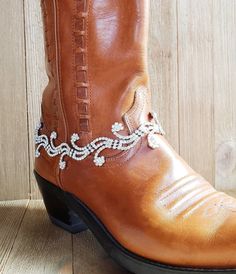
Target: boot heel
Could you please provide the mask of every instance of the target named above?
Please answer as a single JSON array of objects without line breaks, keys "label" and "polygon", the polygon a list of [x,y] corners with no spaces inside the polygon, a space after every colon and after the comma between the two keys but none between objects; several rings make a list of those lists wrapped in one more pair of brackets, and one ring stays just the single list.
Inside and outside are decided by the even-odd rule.
[{"label": "boot heel", "polygon": [[87,229],[87,227],[79,217],[73,210],[69,208],[65,201],[64,194],[62,190],[51,183],[44,179],[39,175],[35,171],[34,173],[41,193],[43,197],[44,202],[47,212],[52,223],[69,232],[75,234],[83,231]]}]

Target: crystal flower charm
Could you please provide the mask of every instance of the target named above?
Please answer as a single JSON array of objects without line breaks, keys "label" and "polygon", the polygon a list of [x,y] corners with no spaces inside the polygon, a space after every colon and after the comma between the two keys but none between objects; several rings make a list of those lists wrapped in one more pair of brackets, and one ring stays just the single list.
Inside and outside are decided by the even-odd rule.
[{"label": "crystal flower charm", "polygon": [[96,166],[102,166],[105,162],[105,157],[103,156],[99,157],[98,156],[95,160],[94,158],[94,162]]},{"label": "crystal flower charm", "polygon": [[139,142],[141,138],[147,136],[148,146],[153,149],[159,148],[159,144],[157,134],[164,135],[164,132],[159,122],[155,113],[151,113],[152,121],[141,124],[134,132],[129,135],[123,135],[118,132],[124,130],[124,125],[117,122],[113,124],[111,130],[116,138],[114,139],[106,137],[100,137],[95,139],[85,146],[81,147],[76,144],[80,138],[77,133],[72,134],[70,144],[65,143],[55,146],[54,142],[57,137],[57,133],[54,130],[51,134],[49,138],[45,134],[40,135],[40,129],[42,128],[42,124],[39,124],[35,131],[35,145],[36,143],[35,157],[40,157],[40,150],[44,149],[50,157],[60,156],[59,166],[62,170],[66,168],[66,162],[64,159],[66,156],[77,161],[81,161],[88,157],[89,155],[93,155],[94,159],[93,161],[95,165],[99,167],[103,166],[106,161],[105,156],[100,156],[101,152],[106,149],[110,149],[122,151],[126,151],[131,149]]},{"label": "crystal flower charm", "polygon": [[123,124],[117,122],[113,124],[112,127],[112,132],[115,133],[113,132],[118,132],[124,129],[124,128]]},{"label": "crystal flower charm", "polygon": [[149,133],[147,139],[148,137],[148,144],[150,148],[154,149],[159,148],[159,144],[157,135],[153,133]]}]

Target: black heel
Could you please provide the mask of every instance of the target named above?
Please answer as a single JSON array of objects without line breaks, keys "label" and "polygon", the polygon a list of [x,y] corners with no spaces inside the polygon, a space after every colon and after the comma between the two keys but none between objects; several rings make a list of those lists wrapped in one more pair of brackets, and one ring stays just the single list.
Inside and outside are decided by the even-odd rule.
[{"label": "black heel", "polygon": [[35,172],[34,173],[41,193],[43,197],[44,203],[48,213],[50,219],[52,223],[71,233],[78,233],[83,231],[87,229],[87,227],[73,210],[69,208],[65,201],[64,194],[62,190],[51,183],[44,179]]}]

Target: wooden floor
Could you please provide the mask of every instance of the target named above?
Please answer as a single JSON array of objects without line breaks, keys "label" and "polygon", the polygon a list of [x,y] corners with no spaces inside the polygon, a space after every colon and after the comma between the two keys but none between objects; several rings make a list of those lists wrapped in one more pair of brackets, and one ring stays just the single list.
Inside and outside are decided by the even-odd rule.
[{"label": "wooden floor", "polygon": [[0,273],[7,274],[51,274],[55,273],[66,274],[120,274],[129,273],[117,265],[109,258],[89,231],[74,235],[72,235],[51,224],[48,218],[42,202],[38,200],[34,201],[22,200],[24,201],[4,202],[0,202]]},{"label": "wooden floor", "polygon": [[[99,244],[90,231],[87,231],[76,235],[72,235],[53,225],[49,220],[42,201],[40,200],[22,200],[18,201],[14,201],[0,202],[0,274],[52,274],[56,273],[61,274],[131,274],[123,269],[110,259]],[[227,191],[230,195],[236,197],[236,191]]]}]

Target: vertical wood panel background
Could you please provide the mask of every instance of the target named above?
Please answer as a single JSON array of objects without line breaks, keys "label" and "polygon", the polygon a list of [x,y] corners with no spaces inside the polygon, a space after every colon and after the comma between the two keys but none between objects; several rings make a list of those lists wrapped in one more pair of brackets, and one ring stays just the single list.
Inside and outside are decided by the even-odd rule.
[{"label": "vertical wood panel background", "polygon": [[214,112],[215,120],[214,124],[215,128],[215,160],[216,164],[215,175],[215,183],[217,188],[224,189],[236,189],[236,1],[218,0],[213,2],[213,36],[214,43],[213,48],[214,78]]},{"label": "vertical wood panel background", "polygon": [[25,67],[25,52],[24,29],[24,18],[23,1],[8,0],[10,1],[0,1],[0,31],[1,35],[0,42],[0,81],[1,85],[0,90],[0,199],[15,199],[27,197],[29,193],[29,163],[27,115],[26,80]]},{"label": "vertical wood panel background", "polygon": [[[160,118],[167,133],[167,138],[173,146],[196,170],[207,178],[219,189],[236,189],[236,0],[150,0],[150,23],[149,56],[150,83],[153,94],[153,105],[159,114]],[[33,163],[33,133],[40,114],[40,101],[42,92],[47,80],[45,73],[44,66],[43,34],[39,0],[0,1],[0,29],[1,33],[0,46],[0,77],[1,83],[0,100],[0,200],[19,199],[32,197],[36,198],[40,197],[32,175]]]},{"label": "vertical wood panel background", "polygon": [[212,30],[212,1],[198,0],[179,0],[177,4],[178,24],[178,65],[179,75],[178,79],[179,83],[179,125],[180,147],[180,154],[198,171],[210,181],[213,182],[214,164],[214,131],[213,100],[214,96],[213,83],[213,71],[212,48],[213,43]]},{"label": "vertical wood panel background", "polygon": [[[25,22],[25,37],[26,63],[27,85],[28,107],[29,140],[30,156],[30,171],[33,171],[34,151],[34,130],[35,126],[39,121],[41,106],[41,98],[42,92],[47,83],[47,77],[45,72],[44,55],[43,27],[42,23],[42,19],[40,9],[40,0],[24,0]],[[37,185],[36,185],[33,173],[30,172],[30,192],[32,199],[40,197]]]}]

